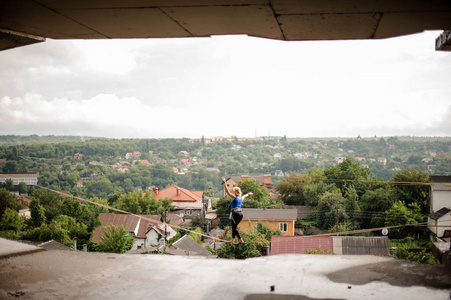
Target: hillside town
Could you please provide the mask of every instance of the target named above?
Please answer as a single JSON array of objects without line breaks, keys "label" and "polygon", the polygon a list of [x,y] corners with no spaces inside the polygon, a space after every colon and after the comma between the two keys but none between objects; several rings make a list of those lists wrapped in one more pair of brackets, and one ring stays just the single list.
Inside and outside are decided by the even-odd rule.
[{"label": "hillside town", "polygon": [[[211,138],[172,140],[130,140],[122,141],[95,139],[81,143],[40,144],[0,146],[2,172],[0,177],[5,205],[2,211],[2,237],[31,241],[37,245],[52,240],[65,246],[87,251],[115,251],[131,253],[186,253],[220,257],[230,257],[233,244],[223,243],[230,240],[230,201],[220,183],[220,177],[225,175],[225,187],[230,190],[239,186],[244,193],[253,193],[243,204],[243,219],[238,228],[247,239],[263,238],[261,242],[248,245],[245,252],[233,254],[237,258],[315,251],[342,254],[372,253],[387,256],[406,243],[416,244],[416,249],[423,249],[431,261],[447,262],[449,256],[451,203],[450,197],[449,141],[412,140],[399,138],[358,138],[332,141],[277,138]],[[120,234],[119,228],[131,238],[119,248],[105,248],[109,235]],[[65,234],[57,234],[54,225],[65,229]],[[399,228],[395,226],[417,224],[416,228]],[[388,180],[375,175],[392,174]],[[382,234],[380,228],[395,228]],[[91,201],[87,206],[81,199]],[[424,229],[419,224],[428,224]]]}]

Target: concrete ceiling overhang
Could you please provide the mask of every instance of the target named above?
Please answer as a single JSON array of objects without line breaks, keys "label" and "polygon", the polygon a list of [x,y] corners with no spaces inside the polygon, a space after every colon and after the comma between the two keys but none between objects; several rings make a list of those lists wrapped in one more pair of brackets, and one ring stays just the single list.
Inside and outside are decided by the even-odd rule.
[{"label": "concrete ceiling overhang", "polygon": [[[379,39],[417,33],[426,30],[451,30],[451,1],[445,0],[0,0],[0,50],[41,41],[45,38],[60,39],[100,39],[205,37],[221,35],[246,34],[250,36],[289,41],[316,40]],[[449,35],[445,35],[448,39],[439,39],[436,44],[445,46],[445,50],[450,44]]]}]

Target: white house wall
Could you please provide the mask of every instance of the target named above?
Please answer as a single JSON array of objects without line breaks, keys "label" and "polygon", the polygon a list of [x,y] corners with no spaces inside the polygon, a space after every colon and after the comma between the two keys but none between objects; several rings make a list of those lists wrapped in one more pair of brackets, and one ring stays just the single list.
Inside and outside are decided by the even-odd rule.
[{"label": "white house wall", "polygon": [[147,238],[146,239],[146,245],[144,246],[148,247],[157,246],[159,242],[158,239],[158,233],[153,229],[146,234]]},{"label": "white house wall", "polygon": [[450,190],[434,190],[432,191],[431,204],[431,212],[435,212],[445,207],[446,208],[450,208],[451,210],[451,187]]}]

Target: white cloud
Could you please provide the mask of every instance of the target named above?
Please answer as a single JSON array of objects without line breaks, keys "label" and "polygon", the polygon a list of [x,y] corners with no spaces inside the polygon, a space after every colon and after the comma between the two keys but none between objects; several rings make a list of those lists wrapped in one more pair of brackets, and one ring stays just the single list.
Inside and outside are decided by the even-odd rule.
[{"label": "white cloud", "polygon": [[81,41],[53,41],[0,53],[0,134],[65,134],[116,137],[194,137],[224,135],[253,136],[256,131],[259,135],[316,136],[397,135],[449,135],[449,100],[451,96],[451,54],[433,51],[434,40],[438,33],[429,33],[387,40],[315,42],[284,42],[238,36],[191,39]]}]

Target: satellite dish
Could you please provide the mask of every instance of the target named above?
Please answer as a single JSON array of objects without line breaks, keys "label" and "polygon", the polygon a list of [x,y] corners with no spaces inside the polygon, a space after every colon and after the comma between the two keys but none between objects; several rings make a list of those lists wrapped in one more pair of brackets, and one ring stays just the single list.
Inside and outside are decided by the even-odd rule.
[{"label": "satellite dish", "polygon": [[385,237],[388,233],[388,229],[386,228],[385,228],[383,230],[382,228],[382,233]]}]

